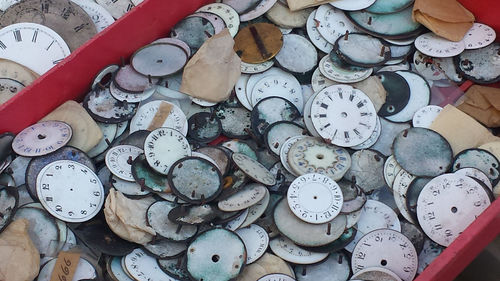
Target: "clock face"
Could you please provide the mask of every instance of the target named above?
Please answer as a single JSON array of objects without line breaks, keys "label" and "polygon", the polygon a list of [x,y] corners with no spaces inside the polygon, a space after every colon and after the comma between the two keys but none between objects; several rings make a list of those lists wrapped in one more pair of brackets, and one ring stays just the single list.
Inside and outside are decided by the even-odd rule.
[{"label": "clock face", "polygon": [[72,52],[93,37],[97,32],[95,26],[90,17],[82,8],[68,0],[40,0],[38,1],[22,1],[8,8],[0,17],[0,26],[4,27],[16,23],[34,23],[41,24],[53,30],[65,40]]},{"label": "clock face", "polygon": [[120,178],[127,181],[134,181],[131,169],[131,165],[133,160],[138,156],[143,153],[143,150],[137,147],[130,145],[119,145],[112,148],[106,153],[105,162],[111,173]]},{"label": "clock face", "polygon": [[172,164],[182,158],[191,155],[191,149],[187,140],[181,133],[174,129],[168,128],[158,128],[149,134],[145,141],[144,150],[147,162],[153,169],[162,174],[167,175]]},{"label": "clock face", "polygon": [[94,217],[100,210],[104,202],[104,193],[103,186],[97,175],[88,167],[80,163],[69,160],[58,160],[47,165],[41,170],[37,177],[36,187],[38,197],[41,203],[47,211],[55,217],[66,222],[82,222],[87,221]]},{"label": "clock face", "polygon": [[297,217],[306,222],[316,224],[325,223],[334,219],[340,212],[343,202],[343,196],[339,185],[333,180],[326,176],[319,174],[313,173],[303,175],[294,180],[287,191],[288,204],[291,210]]},{"label": "clock face", "polygon": [[63,39],[51,29],[41,25],[32,23],[18,23],[5,27],[0,30],[0,58],[8,59],[23,65],[41,75],[46,72],[61,61],[70,54],[70,50]]},{"label": "clock face", "polygon": [[219,3],[213,3],[202,7],[196,11],[199,12],[207,12],[212,13],[217,15],[224,20],[228,29],[230,33],[234,37],[238,32],[240,22],[240,18],[237,12],[230,6],[225,4]]},{"label": "clock face", "polygon": [[110,25],[115,21],[111,14],[104,8],[100,5],[91,0],[70,0],[79,6],[89,15],[93,22],[98,32],[103,30]]},{"label": "clock face", "polygon": [[432,123],[437,117],[442,110],[442,107],[441,107],[434,105],[430,105],[422,108],[417,111],[414,115],[412,122],[413,122],[413,126],[416,127],[429,128]]},{"label": "clock face", "polygon": [[132,1],[128,0],[96,0],[97,3],[103,7],[116,19],[120,18],[122,16],[133,8],[135,7],[135,6]]},{"label": "clock face", "polygon": [[44,155],[53,152],[67,144],[72,139],[72,128],[66,123],[58,121],[47,121],[43,122],[40,122],[26,128],[17,135],[12,143],[12,147],[15,152],[20,155],[30,157]]},{"label": "clock face", "polygon": [[326,40],[320,33],[318,29],[319,22],[315,19],[316,13],[316,11],[313,11],[308,18],[306,25],[307,31],[308,36],[311,42],[320,50],[327,54],[331,52],[333,48],[333,45]]},{"label": "clock face", "polygon": [[483,24],[479,23],[474,23],[473,26],[467,33],[464,37],[463,40],[466,49],[476,49],[480,48],[485,47],[494,42],[496,38],[496,34],[493,28]]},{"label": "clock face", "polygon": [[415,45],[418,50],[424,54],[434,57],[452,57],[457,55],[463,52],[465,48],[465,45],[463,41],[456,42],[450,41],[438,36],[433,33],[427,33],[419,36],[415,41]]},{"label": "clock face", "polygon": [[255,105],[261,100],[267,97],[274,96],[278,96],[284,98],[292,103],[302,112],[304,102],[303,101],[302,90],[299,83],[295,80],[289,78],[289,77],[281,75],[271,75],[263,78],[256,83],[251,94],[250,104]]},{"label": "clock face", "polygon": [[319,134],[325,139],[329,140],[333,144],[346,147],[358,145],[365,141],[370,137],[376,126],[377,118],[375,109],[370,99],[361,91],[345,85],[337,85],[326,88],[316,96],[311,107],[311,115],[314,126]]},{"label": "clock face", "polygon": [[356,273],[364,269],[372,267],[376,267],[381,265],[385,268],[390,270],[398,275],[401,280],[406,281],[413,280],[417,270],[418,264],[418,256],[414,246],[409,239],[398,231],[387,229],[379,229],[366,234],[358,243],[353,251],[351,264],[353,272]]},{"label": "clock face", "polygon": [[130,132],[134,132],[140,130],[146,130],[152,123],[157,115],[161,116],[165,116],[164,121],[161,125],[163,127],[167,127],[172,128],[180,132],[185,136],[188,130],[188,122],[184,113],[179,107],[172,103],[165,101],[158,100],[147,103],[138,108],[136,115],[132,119],[130,123]]},{"label": "clock face", "polygon": [[34,72],[30,69],[20,64],[13,61],[4,59],[0,59],[0,76],[5,78],[9,78],[17,81],[26,86],[30,84],[40,76]]},{"label": "clock face", "polygon": [[427,236],[437,243],[443,246],[449,246],[491,203],[488,195],[484,188],[476,181],[470,177],[456,174],[443,174],[433,179],[425,185],[418,198],[417,205],[417,210],[418,222]]}]

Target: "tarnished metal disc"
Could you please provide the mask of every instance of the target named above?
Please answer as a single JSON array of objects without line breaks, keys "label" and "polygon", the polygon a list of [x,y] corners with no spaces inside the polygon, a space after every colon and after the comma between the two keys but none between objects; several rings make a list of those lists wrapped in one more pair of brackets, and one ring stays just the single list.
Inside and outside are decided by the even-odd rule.
[{"label": "tarnished metal disc", "polygon": [[171,210],[178,206],[177,204],[165,201],[157,201],[150,206],[147,211],[147,219],[148,223],[156,232],[160,236],[172,241],[184,241],[191,238],[196,234],[198,230],[198,226],[185,225],[181,225],[171,221],[168,216]]},{"label": "tarnished metal disc", "polygon": [[281,234],[287,237],[300,246],[313,247],[323,246],[332,242],[339,238],[345,230],[346,223],[346,219],[345,215],[340,215],[336,217],[331,221],[327,223],[317,224],[309,224],[298,218],[290,209],[286,199],[282,199],[275,207],[273,215],[274,221]]},{"label": "tarnished metal disc", "polygon": [[291,263],[298,264],[313,264],[321,261],[328,257],[328,253],[317,253],[306,250],[300,247],[293,242],[289,239],[285,237],[277,237],[270,241],[269,245],[272,251],[277,255],[283,259]]},{"label": "tarnished metal disc", "polygon": [[452,164],[453,153],[449,143],[440,135],[434,131],[422,128],[411,128],[401,132],[395,139],[393,145],[394,157],[403,169],[416,176],[436,176],[444,173],[449,169]]},{"label": "tarnished metal disc", "polygon": [[385,185],[385,181],[383,176],[384,162],[384,157],[378,152],[374,150],[361,150],[353,153],[351,157],[351,165],[349,170],[345,173],[344,177],[345,179],[354,181],[365,192],[370,192],[381,188]]},{"label": "tarnished metal disc", "polygon": [[179,160],[172,165],[168,174],[169,184],[175,194],[185,201],[192,203],[202,203],[209,202],[217,197],[217,196],[222,190],[222,179],[221,174],[217,167],[209,161],[205,159],[197,157],[186,157]]},{"label": "tarnished metal disc", "polygon": [[353,33],[338,38],[334,45],[334,51],[338,54],[341,59],[350,64],[363,67],[371,67],[383,64],[391,58],[391,52],[389,46],[380,39],[366,34],[357,33]]},{"label": "tarnished metal disc", "polygon": [[170,193],[171,191],[170,187],[168,184],[168,180],[167,176],[161,174],[154,171],[148,164],[143,153],[135,158],[131,165],[131,170],[134,180],[138,183],[145,188],[150,190],[154,192],[165,193]]},{"label": "tarnished metal disc", "polygon": [[137,104],[123,102],[118,100],[111,94],[110,89],[104,88],[105,89],[97,88],[96,89],[87,94],[83,102],[83,106],[92,117],[96,120],[105,123],[119,123],[123,121],[131,119],[135,115],[137,111]]},{"label": "tarnished metal disc", "polygon": [[243,62],[255,64],[262,63],[270,60],[275,56],[276,56],[283,46],[283,36],[279,28],[272,24],[266,23],[257,23],[248,26],[240,30],[235,38],[235,45],[234,47],[235,51],[240,57]]},{"label": "tarnished metal disc", "polygon": [[402,111],[408,104],[410,97],[410,88],[408,83],[406,79],[402,76],[396,73],[392,72],[377,72],[377,75],[382,83],[387,93],[386,101],[378,112],[378,115],[384,117],[388,116],[392,116]]},{"label": "tarnished metal disc", "polygon": [[452,165],[452,173],[462,168],[476,168],[483,172],[490,180],[492,185],[495,186],[500,180],[499,170],[500,168],[500,163],[498,159],[492,153],[488,151],[483,149],[476,148],[474,149],[467,149],[462,151],[456,155]]},{"label": "tarnished metal disc", "polygon": [[464,76],[464,78],[472,81],[476,83],[493,83],[500,80],[500,55],[498,54],[500,51],[500,43],[494,43],[486,47],[476,50],[467,50],[454,58],[454,62],[457,67],[458,72]]},{"label": "tarnished metal disc", "polygon": [[423,26],[419,23],[412,20],[412,6],[409,7],[399,12],[388,14],[378,14],[362,11],[354,11],[346,13],[347,17],[351,20],[354,25],[366,33],[390,39],[397,39],[406,38],[418,35],[423,30]]},{"label": "tarnished metal disc", "polygon": [[321,280],[340,281],[344,281],[348,279],[350,272],[350,268],[348,258],[343,252],[332,252],[326,260],[320,263],[312,265],[299,265],[295,267],[295,274],[298,281],[316,281]]},{"label": "tarnished metal disc", "polygon": [[[220,281],[235,279],[241,271],[246,260],[247,253],[243,241],[234,233],[228,230],[222,229],[212,229],[200,234],[190,245],[187,252],[187,269],[192,279],[200,281]],[[224,247],[220,247],[220,242],[224,242]]]},{"label": "tarnished metal disc", "polygon": [[132,55],[130,63],[134,69],[145,76],[160,77],[175,73],[184,67],[188,59],[188,54],[180,47],[176,45],[163,43],[154,43],[146,46],[138,50]]},{"label": "tarnished metal disc", "polygon": [[244,154],[240,153],[233,153],[232,158],[233,162],[247,175],[254,180],[268,186],[276,184],[276,180],[274,177],[269,171],[268,169],[258,162],[250,157]]}]

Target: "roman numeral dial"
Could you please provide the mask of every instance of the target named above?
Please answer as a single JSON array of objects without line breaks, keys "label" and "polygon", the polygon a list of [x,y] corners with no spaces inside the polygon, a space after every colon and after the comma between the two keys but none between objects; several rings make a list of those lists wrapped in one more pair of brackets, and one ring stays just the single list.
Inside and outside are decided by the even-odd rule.
[{"label": "roman numeral dial", "polygon": [[375,129],[377,122],[377,115],[373,104],[367,95],[362,92],[347,85],[334,85],[326,88],[317,94],[312,103],[311,108],[311,116],[312,122],[319,135],[333,144],[338,146],[349,147],[357,146],[370,138]]}]

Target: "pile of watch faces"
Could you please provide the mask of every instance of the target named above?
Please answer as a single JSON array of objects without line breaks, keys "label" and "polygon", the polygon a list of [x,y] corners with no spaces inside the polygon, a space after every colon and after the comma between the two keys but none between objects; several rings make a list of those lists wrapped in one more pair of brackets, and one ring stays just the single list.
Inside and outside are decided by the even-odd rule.
[{"label": "pile of watch faces", "polygon": [[[81,104],[102,130],[103,137],[96,146],[85,152],[68,144],[75,135],[71,126],[61,121],[44,121],[31,125],[15,136],[9,133],[1,135],[2,159],[0,182],[1,232],[13,220],[24,218],[30,222],[30,235],[42,257],[39,280],[49,280],[55,262],[53,253],[76,246],[95,254],[96,260],[81,259],[74,280],[96,278],[99,272],[109,280],[395,280],[411,281],[466,229],[494,200],[492,191],[499,181],[499,160],[486,149],[472,148],[454,153],[446,138],[429,128],[442,109],[433,103],[432,89],[446,81],[496,82],[500,74],[496,60],[500,46],[496,43],[494,30],[477,22],[461,42],[447,42],[411,20],[412,1],[341,0],[291,13],[285,1],[267,0],[228,0],[207,5],[176,23],[168,37],[161,38],[135,51],[127,64],[107,66],[98,74]],[[235,39],[235,51],[241,58],[241,75],[229,99],[217,104],[180,93],[183,67],[205,41],[226,28]],[[149,202],[142,221],[156,233],[148,243],[136,244],[133,239],[115,234],[102,211],[107,195],[116,191],[130,200]],[[30,25],[20,24],[5,32],[26,38]]]}]

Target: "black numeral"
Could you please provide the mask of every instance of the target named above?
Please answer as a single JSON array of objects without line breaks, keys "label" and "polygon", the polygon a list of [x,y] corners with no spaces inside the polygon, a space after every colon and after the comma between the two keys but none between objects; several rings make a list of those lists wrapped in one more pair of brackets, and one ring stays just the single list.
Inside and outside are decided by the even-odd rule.
[{"label": "black numeral", "polygon": [[20,30],[14,30],[13,33],[14,37],[16,41],[17,42],[18,42],[22,41],[22,39],[21,35]]},{"label": "black numeral", "polygon": [[37,39],[38,31],[39,30],[35,30],[32,38],[32,42],[35,43]]}]

